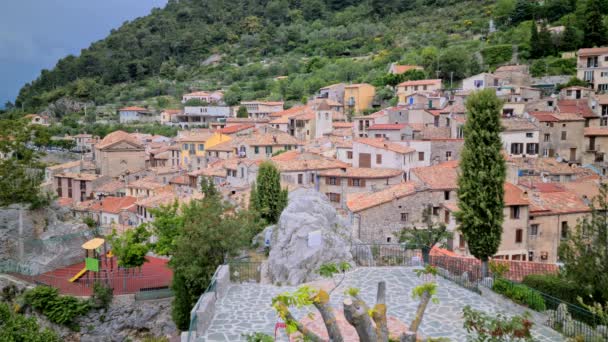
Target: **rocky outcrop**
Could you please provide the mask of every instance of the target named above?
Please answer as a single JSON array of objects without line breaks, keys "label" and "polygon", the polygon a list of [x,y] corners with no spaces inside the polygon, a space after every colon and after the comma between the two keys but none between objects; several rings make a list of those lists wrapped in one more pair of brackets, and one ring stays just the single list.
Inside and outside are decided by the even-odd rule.
[{"label": "rocky outcrop", "polygon": [[126,340],[139,341],[149,336],[166,337],[177,336],[179,332],[172,320],[171,315],[171,299],[167,299],[148,301],[134,301],[131,296],[121,296],[121,298],[116,298],[107,312],[100,310],[94,311],[83,317],[78,322],[81,328],[80,335],[80,341],[85,342],[128,341]]},{"label": "rocky outcrop", "polygon": [[94,108],[94,102],[86,102],[80,101],[65,97],[63,97],[50,104],[39,114],[44,115],[60,118],[66,114],[80,112],[84,111],[85,107],[88,108]]},{"label": "rocky outcrop", "polygon": [[299,189],[289,194],[289,204],[282,213],[278,223],[272,234],[271,247],[268,262],[268,272],[273,283],[296,285],[319,278],[318,270],[323,263],[353,262],[351,251],[351,237],[347,222],[337,215],[336,211],[324,195],[314,190]]},{"label": "rocky outcrop", "polygon": [[66,209],[56,206],[35,210],[31,210],[21,205],[12,205],[0,209],[0,265],[11,264],[18,265],[31,274],[40,274],[56,268],[73,264],[82,261],[83,257],[82,244],[94,236],[86,225],[79,221],[74,220]]}]

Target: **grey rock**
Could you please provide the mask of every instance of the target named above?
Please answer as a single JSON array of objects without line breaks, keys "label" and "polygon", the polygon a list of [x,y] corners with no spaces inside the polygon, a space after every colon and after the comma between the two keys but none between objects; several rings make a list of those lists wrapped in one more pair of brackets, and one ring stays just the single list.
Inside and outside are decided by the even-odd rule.
[{"label": "grey rock", "polygon": [[0,266],[5,265],[19,266],[23,273],[38,274],[82,261],[83,255],[81,245],[94,236],[84,223],[74,220],[66,209],[53,205],[46,208],[33,210],[21,205],[12,205],[0,209],[0,247]]},{"label": "grey rock", "polygon": [[[324,195],[316,191],[307,189],[299,189],[289,194],[289,203],[282,213],[277,226],[273,231],[268,262],[269,275],[272,282],[295,285],[319,278],[317,271],[322,264],[329,263],[347,262],[354,264],[351,252],[351,231],[347,222],[338,216],[335,210]],[[320,242],[316,245],[308,245],[315,240]]]}]

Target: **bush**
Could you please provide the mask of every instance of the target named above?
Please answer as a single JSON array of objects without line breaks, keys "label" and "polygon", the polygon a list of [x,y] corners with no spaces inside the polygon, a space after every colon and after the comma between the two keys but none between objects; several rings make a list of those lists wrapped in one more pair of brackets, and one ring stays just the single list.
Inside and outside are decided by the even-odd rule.
[{"label": "bush", "polygon": [[35,318],[32,317],[28,318],[15,312],[8,304],[0,302],[0,341],[13,341],[36,342],[57,342],[61,341],[55,332],[47,328],[41,329],[38,324]]},{"label": "bush", "polygon": [[512,57],[512,45],[508,44],[503,45],[498,45],[487,47],[480,51],[483,57],[484,63],[490,66],[490,67],[494,67],[499,65],[510,61]]},{"label": "bush", "polygon": [[71,296],[60,296],[57,289],[46,286],[39,286],[26,292],[24,298],[27,304],[47,317],[51,322],[68,326],[76,330],[77,326],[74,325],[74,319],[87,313],[90,308],[88,302],[80,300]]},{"label": "bush", "polygon": [[569,303],[576,304],[577,302],[577,297],[587,298],[589,294],[577,284],[566,279],[562,278],[558,275],[528,275],[523,279],[523,283],[529,287],[541,292]]},{"label": "bush", "polygon": [[492,290],[507,297],[520,304],[525,305],[534,310],[541,312],[546,310],[545,302],[541,295],[536,291],[520,284],[516,284],[504,279],[497,278],[494,282]]},{"label": "bush", "polygon": [[105,285],[104,283],[96,281],[93,287],[93,295],[91,299],[93,307],[97,308],[101,308],[108,309],[113,299],[113,289]]}]

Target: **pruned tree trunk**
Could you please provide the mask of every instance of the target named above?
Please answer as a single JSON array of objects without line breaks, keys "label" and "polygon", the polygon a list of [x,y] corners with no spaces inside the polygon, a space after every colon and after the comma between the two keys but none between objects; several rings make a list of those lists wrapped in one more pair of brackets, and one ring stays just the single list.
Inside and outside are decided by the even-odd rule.
[{"label": "pruned tree trunk", "polygon": [[421,297],[421,300],[417,309],[415,318],[410,327],[409,326],[409,331],[415,333],[416,333],[422,321],[424,313],[429,302],[431,298],[431,294],[428,292],[424,292]]},{"label": "pruned tree trunk", "polygon": [[284,315],[286,322],[293,322],[296,326],[298,331],[311,341],[314,342],[324,342],[323,339],[300,323],[297,319],[295,319],[289,310],[288,307],[283,304],[278,304],[278,308]]},{"label": "pruned tree trunk", "polygon": [[322,317],[327,330],[330,341],[335,342],[343,342],[343,338],[339,329],[333,310],[329,304],[329,294],[323,290],[319,290],[313,301],[314,305],[321,314]]},{"label": "pruned tree trunk", "polygon": [[346,298],[343,303],[344,309],[344,314],[346,319],[356,330],[361,342],[377,342],[377,335],[371,319],[368,313],[368,309],[364,302],[358,297]]},{"label": "pruned tree trunk", "polygon": [[488,265],[488,260],[487,258],[481,260],[481,277],[484,278],[488,277],[489,276]]},{"label": "pruned tree trunk", "polygon": [[377,342],[383,342],[388,341],[389,335],[386,311],[387,311],[385,298],[386,296],[386,283],[382,281],[378,283],[376,304],[373,311],[372,316],[373,321],[375,322],[376,328]]},{"label": "pruned tree trunk", "polygon": [[416,342],[417,334],[414,332],[409,331],[403,333],[400,339],[400,342]]}]

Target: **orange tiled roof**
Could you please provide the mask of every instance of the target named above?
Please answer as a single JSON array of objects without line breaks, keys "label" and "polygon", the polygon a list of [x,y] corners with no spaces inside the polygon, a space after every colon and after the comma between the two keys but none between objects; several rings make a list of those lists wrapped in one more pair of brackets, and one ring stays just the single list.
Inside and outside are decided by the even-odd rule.
[{"label": "orange tiled roof", "polygon": [[529,114],[536,118],[539,122],[555,122],[560,121],[553,115],[554,113],[553,112],[549,112],[531,111],[533,112],[529,112]]},{"label": "orange tiled roof", "polygon": [[563,191],[534,191],[532,194],[528,196],[530,203],[530,214],[535,216],[561,214],[584,213],[592,211],[591,210],[578,194],[572,191],[564,189]]},{"label": "orange tiled roof", "polygon": [[410,153],[415,152],[415,149],[405,146],[392,142],[381,139],[369,138],[359,138],[354,142],[365,144],[377,148],[391,151],[402,154]]},{"label": "orange tiled roof", "polygon": [[126,141],[138,147],[143,147],[135,138],[128,133],[122,130],[118,130],[108,134],[98,143],[95,148],[102,149],[121,141]]},{"label": "orange tiled roof", "polygon": [[173,177],[169,182],[170,184],[187,185],[189,184],[189,177],[186,175],[180,175]]},{"label": "orange tiled roof", "polygon": [[397,64],[393,65],[393,72],[396,74],[402,74],[408,71],[413,70],[420,70],[424,69],[420,66],[414,65],[400,65]]},{"label": "orange tiled roof", "polygon": [[55,177],[70,178],[76,180],[81,180],[90,181],[95,180],[101,177],[103,177],[99,175],[86,173],[79,173],[65,172],[67,173],[62,173],[55,175]]},{"label": "orange tiled roof", "polygon": [[90,207],[90,211],[97,211],[116,214],[120,213],[121,209],[126,209],[132,206],[137,200],[137,198],[129,196],[119,197],[108,196],[101,200],[101,201],[94,204]]},{"label": "orange tiled roof", "polygon": [[587,101],[577,100],[560,100],[557,105],[560,113],[564,113],[579,114],[586,118],[590,118],[598,116],[589,108]]},{"label": "orange tiled roof", "polygon": [[127,184],[127,187],[131,188],[146,189],[153,190],[164,186],[164,184],[155,180],[155,179],[150,177],[147,177],[140,179]]},{"label": "orange tiled roof", "polygon": [[441,163],[436,165],[425,167],[414,168],[411,170],[421,182],[427,186],[432,190],[452,190],[457,189],[458,169],[458,161],[449,161],[451,162]]},{"label": "orange tiled roof", "polygon": [[604,54],[608,54],[608,47],[598,47],[596,48],[587,48],[579,49],[578,52],[578,56],[592,56]]},{"label": "orange tiled roof", "polygon": [[522,205],[528,205],[529,203],[527,196],[524,195],[524,191],[515,185],[509,182],[505,182],[504,187],[504,201],[505,205],[509,206]]},{"label": "orange tiled roof", "polygon": [[360,193],[347,195],[347,206],[350,211],[355,212],[359,212],[363,210],[378,206],[379,205],[390,202],[395,199],[397,199],[417,193],[416,192],[416,188],[414,183],[410,182],[404,182],[374,193]]},{"label": "orange tiled roof", "polygon": [[238,125],[234,125],[228,126],[217,131],[220,133],[225,134],[232,134],[255,127],[255,125],[251,124],[236,124]]},{"label": "orange tiled roof", "polygon": [[324,171],[319,173],[319,176],[326,177],[358,178],[375,179],[379,179],[395,177],[401,176],[403,174],[403,170],[393,169],[387,169],[357,168],[349,167],[345,169]]},{"label": "orange tiled roof", "polygon": [[424,80],[420,80],[406,81],[399,84],[398,83],[398,87],[407,86],[427,85],[437,85],[441,86],[442,79],[424,79]]},{"label": "orange tiled roof", "polygon": [[94,189],[95,192],[99,192],[108,193],[115,192],[124,188],[125,188],[125,183],[122,181],[114,180],[109,182],[108,182]]},{"label": "orange tiled roof", "polygon": [[271,118],[277,118],[285,116],[289,116],[299,114],[307,107],[303,106],[295,106],[293,107],[285,110],[272,113],[268,115]]},{"label": "orange tiled roof", "polygon": [[302,153],[295,150],[291,150],[280,154],[271,158],[271,160],[281,172],[288,172],[312,170],[319,170],[338,169],[347,168],[349,165],[332,158],[330,158],[308,152],[304,152]]},{"label": "orange tiled roof", "polygon": [[370,130],[400,130],[406,127],[408,125],[406,124],[374,124],[367,129]]},{"label": "orange tiled roof", "polygon": [[131,107],[125,107],[118,110],[120,111],[147,111],[147,109],[142,107],[134,106],[129,106]]},{"label": "orange tiled roof", "polygon": [[334,122],[333,121],[332,126],[334,129],[339,128],[351,128],[353,127],[353,123],[351,122]]}]

